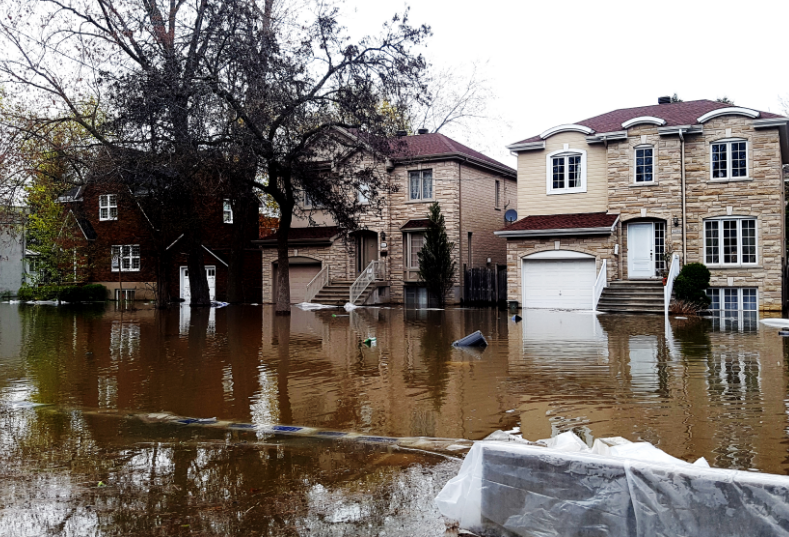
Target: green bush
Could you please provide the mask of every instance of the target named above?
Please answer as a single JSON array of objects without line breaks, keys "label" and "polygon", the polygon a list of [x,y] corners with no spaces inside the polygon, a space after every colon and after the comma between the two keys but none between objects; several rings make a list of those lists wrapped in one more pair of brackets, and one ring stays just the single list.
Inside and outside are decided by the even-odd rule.
[{"label": "green bush", "polygon": [[98,302],[107,300],[107,289],[105,286],[98,284],[90,284],[82,287],[83,295],[83,301],[89,301]]},{"label": "green bush", "polygon": [[700,305],[704,307],[710,305],[710,300],[705,291],[709,287],[710,273],[706,266],[700,263],[690,263],[683,267],[674,282],[674,292],[677,299],[683,301]]},{"label": "green bush", "polygon": [[34,289],[27,285],[28,284],[23,284],[17,292],[17,296],[18,300],[23,301],[30,301],[34,300]]}]

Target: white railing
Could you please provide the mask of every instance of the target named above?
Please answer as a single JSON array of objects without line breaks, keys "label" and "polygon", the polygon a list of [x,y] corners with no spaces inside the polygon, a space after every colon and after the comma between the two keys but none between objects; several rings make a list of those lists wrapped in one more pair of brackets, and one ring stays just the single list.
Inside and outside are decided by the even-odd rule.
[{"label": "white railing", "polygon": [[370,262],[366,269],[362,271],[359,276],[350,287],[350,293],[349,302],[354,305],[356,305],[356,301],[364,292],[371,283],[377,279],[383,279],[383,262],[379,260],[375,260]]},{"label": "white railing", "polygon": [[324,287],[330,282],[329,273],[329,266],[328,264],[307,284],[304,302],[311,302],[320,291]]},{"label": "white railing", "polygon": [[673,287],[674,281],[680,271],[679,260],[679,255],[675,253],[672,258],[671,265],[667,276],[667,280],[664,289],[664,311],[665,315],[668,315],[670,303],[673,291]]},{"label": "white railing", "polygon": [[592,292],[593,294],[593,310],[596,311],[599,300],[604,288],[608,287],[607,286],[607,264],[606,259],[603,259],[601,267],[596,280],[594,284]]}]

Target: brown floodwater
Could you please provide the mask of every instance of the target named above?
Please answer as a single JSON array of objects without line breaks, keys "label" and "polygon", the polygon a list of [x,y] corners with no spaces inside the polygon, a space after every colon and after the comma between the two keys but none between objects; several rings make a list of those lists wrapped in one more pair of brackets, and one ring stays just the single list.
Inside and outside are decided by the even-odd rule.
[{"label": "brown floodwater", "polygon": [[[234,306],[218,309],[177,309],[161,313],[141,304],[133,311],[118,311],[116,306],[79,308],[6,304],[0,304],[0,535],[444,535],[445,527],[431,500],[459,467],[459,461],[442,454],[361,443],[145,421],[141,416],[160,412],[258,425],[297,425],[382,436],[481,439],[496,430],[520,427],[525,437],[536,441],[571,429],[587,441],[610,435],[651,442],[670,454],[691,461],[703,456],[716,467],[789,474],[788,340],[749,314],[711,319],[686,319],[529,310],[517,324],[506,311],[485,309],[411,310],[396,308],[335,309],[306,312],[294,308],[292,317],[277,317],[268,306]],[[491,345],[483,350],[452,348],[451,342],[480,329]]]}]

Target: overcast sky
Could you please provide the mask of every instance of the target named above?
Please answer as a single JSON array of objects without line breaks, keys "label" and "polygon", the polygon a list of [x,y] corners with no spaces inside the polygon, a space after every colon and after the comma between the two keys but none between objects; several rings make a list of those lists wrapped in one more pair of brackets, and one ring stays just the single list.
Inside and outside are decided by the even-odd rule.
[{"label": "overcast sky", "polygon": [[[485,125],[483,135],[452,132],[454,137],[512,166],[515,162],[503,145],[524,139],[557,124],[570,123],[619,108],[656,104],[658,96],[676,93],[684,100],[711,99],[727,96],[738,105],[783,114],[780,98],[789,96],[789,69],[785,67],[789,33],[785,30],[789,17],[789,0],[763,1],[693,0],[652,2],[610,1],[452,0],[425,0],[409,2],[412,22],[430,24],[434,34],[425,53],[432,64],[460,66],[473,60],[488,61],[485,75],[493,84],[497,98],[490,111],[505,120]],[[378,28],[383,21],[406,6],[402,0],[346,0],[342,20],[355,35]]]}]

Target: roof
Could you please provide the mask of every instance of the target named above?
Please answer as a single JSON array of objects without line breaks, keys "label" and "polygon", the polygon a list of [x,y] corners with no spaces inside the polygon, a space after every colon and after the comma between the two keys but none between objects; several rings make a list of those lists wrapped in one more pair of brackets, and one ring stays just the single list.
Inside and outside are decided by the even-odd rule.
[{"label": "roof", "polygon": [[541,215],[530,215],[495,233],[504,236],[532,235],[545,234],[551,232],[550,234],[577,234],[604,233],[612,231],[620,215],[600,212],[598,213],[584,213]]},{"label": "roof", "polygon": [[60,195],[56,200],[56,202],[61,203],[67,203],[77,201],[81,201],[80,197],[81,198],[83,186],[75,186],[60,194]]},{"label": "roof", "polygon": [[466,157],[497,168],[501,172],[509,175],[516,176],[516,170],[458,142],[440,133],[425,134],[399,137],[392,140],[391,144],[394,160],[404,160],[417,158],[438,157]]},{"label": "roof", "polygon": [[97,239],[97,234],[89,220],[82,218],[76,218],[77,222],[83,234],[86,239],[91,241]]},{"label": "roof", "polygon": [[[711,111],[726,108],[732,108],[732,104],[706,100],[660,104],[615,110],[607,113],[579,121],[572,124],[588,127],[597,133],[623,131],[622,123],[632,119],[643,117],[655,117],[665,120],[665,126],[699,125],[698,118]],[[539,134],[515,143],[517,144],[535,142],[542,140]],[[782,116],[768,112],[759,111],[761,118],[782,118]]]},{"label": "roof", "polygon": [[[299,242],[323,242],[330,243],[341,231],[339,227],[335,226],[313,226],[315,227],[295,228],[291,228],[288,235],[288,243]],[[279,232],[278,230],[263,237],[258,241],[254,242],[276,244]]]},{"label": "roof", "polygon": [[412,219],[408,221],[400,228],[401,230],[418,229],[424,229],[428,227],[430,223],[430,219]]}]

